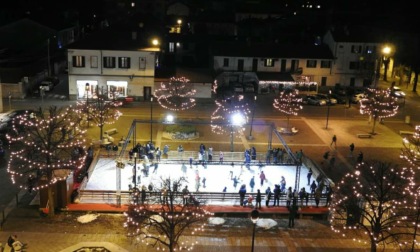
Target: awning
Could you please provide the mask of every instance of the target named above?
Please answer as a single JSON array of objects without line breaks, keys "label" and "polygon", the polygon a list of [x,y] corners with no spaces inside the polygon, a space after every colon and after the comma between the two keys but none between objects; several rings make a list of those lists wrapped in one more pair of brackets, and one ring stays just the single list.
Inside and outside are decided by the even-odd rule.
[{"label": "awning", "polygon": [[267,72],[258,72],[257,75],[259,82],[259,84],[295,84],[295,81],[292,76],[288,73],[281,73],[275,72],[271,73]]}]

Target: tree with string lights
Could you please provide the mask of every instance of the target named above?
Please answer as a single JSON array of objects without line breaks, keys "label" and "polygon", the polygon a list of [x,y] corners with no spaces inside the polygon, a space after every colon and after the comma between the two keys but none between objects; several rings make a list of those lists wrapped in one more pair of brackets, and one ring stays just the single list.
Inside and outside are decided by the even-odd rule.
[{"label": "tree with string lights", "polygon": [[157,99],[157,100],[161,107],[171,110],[175,111],[186,110],[192,108],[197,104],[194,98],[196,91],[189,82],[189,79],[182,77],[176,78],[178,77],[172,77],[168,83],[161,83],[160,88],[155,90],[154,95]]},{"label": "tree with string lights", "polygon": [[[112,100],[107,100],[107,94],[102,92],[101,94],[97,93],[96,98],[89,102],[88,108],[90,112],[89,113],[89,117],[100,129],[100,138],[102,141],[103,135],[103,127],[107,124],[112,124],[116,122],[122,114],[118,109],[122,104],[122,101]],[[87,106],[86,101],[82,101],[78,103],[78,107],[80,111],[84,111]]]},{"label": "tree with string lights", "polygon": [[375,161],[371,163],[362,162],[356,166],[354,172],[348,173],[344,177],[337,185],[332,196],[332,201],[330,207],[330,223],[332,230],[345,236],[350,232],[356,237],[359,242],[369,243],[372,252],[375,252],[380,245],[384,247],[390,243],[400,247],[409,245],[412,238],[411,228],[413,227],[413,222],[414,214],[412,210],[416,203],[415,199],[412,195],[414,185],[413,181],[414,177],[414,172],[408,168],[399,168],[398,166]]},{"label": "tree with string lights", "polygon": [[41,107],[37,113],[26,113],[14,119],[12,123],[13,127],[11,132],[7,134],[8,141],[13,144],[13,150],[10,154],[10,158],[8,164],[8,172],[13,183],[20,184],[20,188],[30,191],[36,190],[47,189],[48,195],[48,214],[53,217],[55,213],[55,201],[54,192],[57,183],[66,179],[70,173],[82,168],[85,162],[87,153],[85,150],[85,135],[86,131],[81,129],[79,126],[81,120],[77,110],[72,107],[64,108],[58,108],[52,105],[46,112]]},{"label": "tree with string lights", "polygon": [[205,221],[213,214],[202,208],[201,203],[191,195],[187,195],[186,201],[184,205],[183,185],[187,182],[183,177],[176,179],[166,178],[160,177],[161,187],[155,188],[155,192],[149,192],[145,202],[140,202],[141,194],[140,190],[133,190],[132,197],[128,210],[124,213],[126,217],[126,221],[124,225],[128,230],[127,236],[136,239],[136,242],[141,242],[162,251],[166,249],[171,252],[185,249],[191,251],[197,242],[182,239],[182,237],[188,230],[192,236],[197,232],[204,230]]},{"label": "tree with string lights", "polygon": [[302,110],[302,99],[298,97],[299,90],[295,89],[287,89],[285,90],[279,94],[279,97],[274,99],[273,106],[275,109],[285,114],[286,114],[287,120],[287,125],[286,129],[289,129],[289,120],[290,116],[297,116],[299,111]]},{"label": "tree with string lights", "polygon": [[410,163],[411,166],[417,167],[417,169],[420,169],[420,125],[415,126],[415,131],[413,135],[409,137],[403,139],[403,147],[401,151],[400,157]]},{"label": "tree with string lights", "polygon": [[366,114],[372,117],[373,121],[373,125],[371,134],[375,134],[375,129],[376,123],[378,119],[382,120],[386,118],[392,117],[396,115],[398,111],[398,106],[396,98],[392,97],[389,89],[384,90],[376,89],[369,89],[370,95],[366,98],[360,100],[360,114]]}]

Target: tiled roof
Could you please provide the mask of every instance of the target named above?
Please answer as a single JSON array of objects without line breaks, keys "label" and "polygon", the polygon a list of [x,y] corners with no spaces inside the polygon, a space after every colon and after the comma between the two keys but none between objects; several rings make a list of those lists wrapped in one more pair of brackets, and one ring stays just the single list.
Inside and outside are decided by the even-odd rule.
[{"label": "tiled roof", "polygon": [[333,59],[333,55],[329,48],[325,45],[306,45],[300,44],[296,45],[290,44],[269,44],[251,43],[247,44],[233,43],[218,43],[213,45],[212,51],[214,56],[246,57],[273,58],[290,58],[317,59]]},{"label": "tiled roof", "polygon": [[363,43],[382,43],[384,38],[385,31],[379,31],[378,29],[374,29],[366,27],[358,26],[347,26],[343,27],[335,27],[329,30],[333,37],[336,42]]}]

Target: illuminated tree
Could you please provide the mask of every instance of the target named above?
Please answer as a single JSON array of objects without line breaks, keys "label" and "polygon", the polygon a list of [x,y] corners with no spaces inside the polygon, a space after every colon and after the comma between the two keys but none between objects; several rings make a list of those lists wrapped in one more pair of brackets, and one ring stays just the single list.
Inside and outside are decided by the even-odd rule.
[{"label": "illuminated tree", "polygon": [[373,162],[372,164],[362,163],[356,166],[354,172],[348,173],[344,177],[337,185],[332,196],[330,220],[332,230],[345,236],[348,231],[359,237],[359,241],[369,242],[371,247],[372,252],[376,251],[378,246],[385,246],[391,244],[402,246],[413,237],[407,228],[413,227],[411,220],[413,217],[412,209],[416,205],[414,196],[412,198],[414,172],[410,169],[406,168],[401,168],[392,165],[379,162]]},{"label": "illuminated tree", "polygon": [[128,237],[135,237],[137,242],[141,242],[160,250],[167,248],[170,252],[186,249],[191,251],[197,242],[185,240],[182,239],[182,235],[188,231],[193,235],[195,232],[203,230],[207,218],[213,214],[206,211],[198,204],[191,202],[187,204],[183,204],[183,197],[182,193],[183,185],[186,181],[182,176],[181,178],[173,180],[169,178],[161,178],[161,187],[148,195],[145,204],[140,204],[139,199],[141,193],[135,188],[132,194],[132,199],[127,212],[125,212],[126,220],[124,225],[128,230]]},{"label": "illuminated tree", "polygon": [[415,130],[414,135],[403,139],[403,148],[402,148],[400,157],[404,159],[409,162],[412,166],[417,166],[417,169],[420,169],[420,125],[415,126]]},{"label": "illuminated tree", "polygon": [[193,89],[187,78],[183,77],[178,78],[172,77],[168,83],[161,83],[160,88],[155,90],[154,95],[159,103],[161,107],[171,110],[175,111],[184,110],[190,109],[196,105],[195,99],[191,97],[195,95],[196,91],[197,90]]},{"label": "illuminated tree", "polygon": [[78,107],[81,112],[86,111],[86,109],[89,109],[89,117],[100,129],[100,138],[102,141],[103,135],[103,129],[104,125],[108,124],[112,124],[116,122],[122,114],[117,108],[123,105],[121,101],[114,100],[110,100],[106,99],[107,94],[100,94],[98,93],[95,99],[91,100],[87,106],[86,101],[79,102]]},{"label": "illuminated tree", "polygon": [[10,154],[10,159],[8,163],[8,172],[10,175],[13,183],[20,184],[20,188],[31,191],[47,188],[48,194],[48,208],[50,217],[54,215],[55,203],[53,192],[56,183],[67,178],[70,173],[79,169],[83,168],[87,154],[85,150],[85,131],[79,128],[80,115],[71,107],[65,109],[52,106],[47,111],[43,111],[41,107],[35,115],[26,113],[14,119],[12,123],[13,127],[12,131],[7,136],[8,140],[14,144],[14,150]]},{"label": "illuminated tree", "polygon": [[371,134],[375,134],[375,128],[377,120],[386,118],[391,117],[396,115],[398,111],[398,107],[396,98],[392,97],[389,89],[385,90],[380,90],[373,89],[369,90],[371,94],[366,98],[360,100],[360,114],[366,114],[372,117],[373,121],[373,125]]},{"label": "illuminated tree", "polygon": [[299,111],[302,110],[302,99],[298,97],[297,96],[299,92],[298,90],[294,89],[288,89],[280,93],[279,98],[274,99],[273,106],[273,107],[281,112],[286,114],[287,120],[287,130],[289,127],[289,119],[291,115],[296,116],[297,116]]}]

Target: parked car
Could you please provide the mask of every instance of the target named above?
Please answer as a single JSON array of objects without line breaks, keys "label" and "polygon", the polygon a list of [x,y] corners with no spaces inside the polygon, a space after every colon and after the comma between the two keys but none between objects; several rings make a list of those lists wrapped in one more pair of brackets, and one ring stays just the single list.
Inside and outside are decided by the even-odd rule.
[{"label": "parked car", "polygon": [[337,104],[337,100],[331,96],[330,96],[323,94],[316,94],[317,97],[322,100],[326,100],[327,104],[332,105],[333,105]]},{"label": "parked car", "polygon": [[398,98],[404,98],[406,96],[405,92],[402,91],[400,87],[394,86],[393,87],[391,90],[391,95]]},{"label": "parked car", "polygon": [[306,101],[308,105],[324,106],[327,105],[327,100],[320,98],[315,95],[309,95],[306,97]]},{"label": "parked car", "polygon": [[347,102],[347,98],[346,96],[333,93],[334,94],[329,95],[333,98],[337,100],[337,104],[346,104]]},{"label": "parked car", "polygon": [[41,89],[41,87],[44,91],[49,92],[47,91],[52,91],[54,87],[54,85],[52,81],[51,81],[46,80],[42,81],[39,88]]}]

